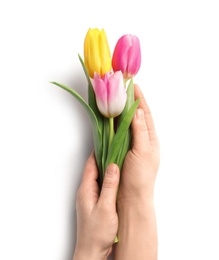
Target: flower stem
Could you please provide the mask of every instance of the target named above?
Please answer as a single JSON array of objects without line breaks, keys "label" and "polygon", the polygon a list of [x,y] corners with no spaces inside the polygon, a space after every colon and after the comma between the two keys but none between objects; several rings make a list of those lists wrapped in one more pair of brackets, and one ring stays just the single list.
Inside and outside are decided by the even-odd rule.
[{"label": "flower stem", "polygon": [[[112,143],[113,138],[115,134],[114,129],[114,118],[109,118],[109,140],[108,151],[109,151],[111,143]],[[116,236],[114,240],[114,243],[117,243],[118,241],[118,236]]]},{"label": "flower stem", "polygon": [[109,149],[113,139],[115,133],[114,132],[114,118],[109,118],[109,142],[108,149]]}]

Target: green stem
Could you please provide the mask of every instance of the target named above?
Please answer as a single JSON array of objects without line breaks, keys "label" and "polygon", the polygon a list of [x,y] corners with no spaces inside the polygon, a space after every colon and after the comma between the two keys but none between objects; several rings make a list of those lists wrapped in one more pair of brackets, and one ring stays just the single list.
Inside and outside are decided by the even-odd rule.
[{"label": "green stem", "polygon": [[114,132],[114,118],[109,118],[109,140],[108,151],[109,149],[111,144],[115,133]]}]

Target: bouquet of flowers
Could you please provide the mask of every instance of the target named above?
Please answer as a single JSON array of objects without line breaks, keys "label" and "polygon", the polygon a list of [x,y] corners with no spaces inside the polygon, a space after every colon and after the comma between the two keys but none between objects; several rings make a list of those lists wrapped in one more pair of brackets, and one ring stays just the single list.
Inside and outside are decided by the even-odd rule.
[{"label": "bouquet of flowers", "polygon": [[116,163],[121,171],[126,154],[130,150],[131,139],[131,131],[130,126],[131,122],[139,103],[140,99],[134,100],[134,87],[133,78],[139,70],[141,62],[141,56],[140,43],[137,36],[128,34],[122,36],[117,42],[113,52],[112,59],[111,56],[106,34],[104,30],[100,30],[96,29],[89,29],[84,40],[84,59],[79,55],[79,59],[86,77],[88,85],[88,102],[83,98],[73,89],[60,83],[50,82],[56,85],[67,91],[77,99],[87,112],[91,121],[93,137],[95,156],[99,174],[98,184],[101,188],[106,167],[111,163]]}]

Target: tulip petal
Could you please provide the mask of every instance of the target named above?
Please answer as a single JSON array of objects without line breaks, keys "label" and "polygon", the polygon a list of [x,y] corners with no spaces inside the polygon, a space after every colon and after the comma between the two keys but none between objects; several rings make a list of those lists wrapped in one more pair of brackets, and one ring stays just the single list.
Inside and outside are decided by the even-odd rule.
[{"label": "tulip petal", "polygon": [[123,74],[127,69],[127,60],[129,48],[130,48],[132,44],[130,35],[129,34],[121,37],[118,41],[115,47],[112,59],[112,64],[114,71],[118,71],[121,70]]},{"label": "tulip petal", "polygon": [[121,71],[117,71],[119,72],[116,72],[110,76],[108,84],[108,110],[110,117],[115,117],[122,113],[123,110],[126,102],[127,97],[126,92],[124,85],[123,76]]},{"label": "tulip petal", "polygon": [[102,76],[107,72],[111,71],[111,56],[106,34],[104,30],[100,30],[96,28],[94,29],[89,29],[86,35],[84,42],[84,63],[90,77],[93,78],[94,76],[94,72],[96,72],[100,75]]},{"label": "tulip petal", "polygon": [[96,96],[96,101],[98,108],[103,115],[107,117],[109,117],[108,109],[107,98],[107,90],[106,85],[103,79],[101,79],[100,75],[96,73],[94,73],[93,85],[95,94]]},{"label": "tulip petal", "polygon": [[[99,43],[99,30],[97,29],[92,29],[94,30],[89,29],[88,33],[85,39],[86,47],[86,52],[85,59],[86,63],[85,64],[86,68],[88,68],[89,74],[92,78],[94,74],[94,72],[99,72],[101,68],[101,61],[99,57],[99,49],[97,48]],[[94,59],[95,57],[95,61]]]},{"label": "tulip petal", "polygon": [[133,36],[131,37],[132,41],[132,45],[129,49],[128,54],[127,71],[130,75],[136,75],[140,67],[141,63],[141,55],[140,44],[139,39],[135,36]]},{"label": "tulip petal", "polygon": [[114,72],[117,71],[121,70],[123,74],[124,79],[128,79],[136,75],[140,67],[141,61],[141,57],[140,44],[139,39],[135,36],[136,35],[126,34],[119,39],[115,47],[112,59],[112,65]]},{"label": "tulip petal", "polygon": [[106,34],[104,30],[102,30],[99,34],[99,55],[101,58],[101,63],[100,74],[102,77],[105,73],[110,71],[111,69],[111,57],[109,45],[108,43]]}]

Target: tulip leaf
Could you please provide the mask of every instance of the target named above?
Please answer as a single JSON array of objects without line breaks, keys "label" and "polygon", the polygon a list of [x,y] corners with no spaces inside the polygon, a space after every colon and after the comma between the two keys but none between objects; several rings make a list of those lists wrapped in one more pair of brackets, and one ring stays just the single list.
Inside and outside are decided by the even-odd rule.
[{"label": "tulip leaf", "polygon": [[[105,163],[107,155],[109,143],[109,120],[108,118],[104,118],[103,124],[102,141],[103,150],[102,157],[102,169],[105,169]],[[104,171],[102,174],[102,178],[104,173]]]},{"label": "tulip leaf", "polygon": [[122,170],[123,163],[127,153],[129,151],[131,142],[131,132],[130,128],[129,128],[125,135],[125,138],[123,143],[121,147],[117,158],[115,163],[119,166],[120,170]]},{"label": "tulip leaf", "polygon": [[127,110],[130,109],[130,108],[133,104],[135,100],[134,99],[134,85],[133,78],[131,78],[128,85],[127,90],[127,96],[128,96],[126,104],[126,108]]},{"label": "tulip leaf", "polygon": [[110,146],[110,147],[106,161],[105,166],[105,167],[110,163],[117,163],[117,159],[119,154],[120,154],[120,150],[126,137],[126,134],[129,129],[130,124],[140,101],[140,98],[138,98],[131,107],[124,117],[120,124]]},{"label": "tulip leaf", "polygon": [[89,85],[93,85],[91,83],[90,77],[84,64],[84,62],[81,56],[80,55],[79,53],[78,56],[83,69],[86,77]]},{"label": "tulip leaf", "polygon": [[79,59],[85,74],[86,78],[87,78],[88,86],[88,102],[90,107],[91,107],[95,114],[98,121],[98,126],[100,131],[102,131],[103,123],[103,117],[101,113],[100,113],[96,103],[96,99],[92,84],[91,80],[88,73],[83,61],[83,60],[79,54],[78,55]]},{"label": "tulip leaf", "polygon": [[51,83],[60,87],[68,92],[75,97],[84,108],[87,113],[88,114],[92,124],[93,135],[94,141],[94,146],[96,159],[99,171],[102,172],[102,164],[101,160],[102,156],[102,134],[99,130],[98,126],[98,122],[95,114],[92,109],[88,104],[81,96],[79,96],[81,95],[71,88],[62,84],[55,82],[51,82]]},{"label": "tulip leaf", "polygon": [[132,77],[131,80],[130,80],[126,91],[127,95],[126,105],[125,106],[123,110],[123,111],[119,117],[119,123],[120,123],[126,114],[133,104],[134,102],[134,85]]},{"label": "tulip leaf", "polygon": [[[123,143],[121,147],[120,148],[119,155],[118,155],[116,163],[117,163],[120,169],[121,169],[124,160],[127,153],[130,148],[131,144],[131,129],[129,128],[127,132]],[[133,78],[130,79],[126,92],[127,92],[127,99],[125,107],[121,115],[120,115],[118,120],[120,126],[120,124],[128,111],[130,109],[134,102],[134,87]]]}]

